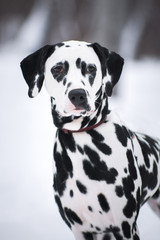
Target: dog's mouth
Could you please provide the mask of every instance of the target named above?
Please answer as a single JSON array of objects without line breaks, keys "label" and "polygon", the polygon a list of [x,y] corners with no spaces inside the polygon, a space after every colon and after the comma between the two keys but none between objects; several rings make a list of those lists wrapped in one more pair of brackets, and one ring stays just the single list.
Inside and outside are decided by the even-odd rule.
[{"label": "dog's mouth", "polygon": [[90,112],[91,111],[91,107],[88,105],[84,106],[85,107],[81,106],[77,106],[73,109],[76,111],[81,111]]},{"label": "dog's mouth", "polygon": [[85,109],[81,107],[75,107],[76,108],[73,110],[82,111]]},{"label": "dog's mouth", "polygon": [[89,105],[82,107],[84,106],[72,106],[74,105],[70,106],[66,107],[67,108],[63,111],[65,116],[72,116],[70,115],[75,116],[88,116],[94,112],[93,108],[92,110],[91,107]]}]

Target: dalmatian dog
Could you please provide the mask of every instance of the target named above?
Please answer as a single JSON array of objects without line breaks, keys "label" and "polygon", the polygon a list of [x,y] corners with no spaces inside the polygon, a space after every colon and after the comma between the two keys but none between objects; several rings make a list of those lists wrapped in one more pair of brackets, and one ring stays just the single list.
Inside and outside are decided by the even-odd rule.
[{"label": "dalmatian dog", "polygon": [[51,105],[53,121],[57,129],[54,147],[54,160],[55,164],[54,183],[55,200],[58,206],[60,214],[65,222],[73,232],[76,240],[121,240],[130,239],[136,240],[140,239],[136,223],[140,208],[147,200],[155,212],[160,216],[160,141],[143,134],[132,131],[125,126],[114,112],[109,110],[108,103],[108,99],[112,94],[113,88],[118,81],[120,77],[124,61],[122,57],[114,52],[108,50],[97,43],[90,43],[78,41],[68,41],[52,45],[47,45],[25,58],[21,63],[21,68],[25,79],[29,88],[29,97],[35,97],[40,91],[44,81],[48,92],[51,98]]}]

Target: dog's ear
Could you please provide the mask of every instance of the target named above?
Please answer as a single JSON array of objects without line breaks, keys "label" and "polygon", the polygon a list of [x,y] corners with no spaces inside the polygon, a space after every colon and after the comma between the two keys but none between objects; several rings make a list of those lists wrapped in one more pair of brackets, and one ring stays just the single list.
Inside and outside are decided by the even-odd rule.
[{"label": "dog's ear", "polygon": [[55,49],[55,45],[47,45],[23,59],[20,65],[25,80],[28,85],[29,89],[28,93],[29,97],[33,97],[37,96],[41,89],[43,84],[45,69],[45,63],[48,57],[53,53]]},{"label": "dog's ear", "polygon": [[121,74],[124,62],[124,59],[118,54],[114,52],[110,52],[108,49],[103,47],[97,43],[94,43],[91,45],[98,56],[101,63],[102,75],[102,77],[105,77],[107,75],[107,71],[111,77],[111,81],[107,81],[106,86],[106,94],[109,96],[113,95],[112,94],[113,87],[115,86],[119,79]]}]

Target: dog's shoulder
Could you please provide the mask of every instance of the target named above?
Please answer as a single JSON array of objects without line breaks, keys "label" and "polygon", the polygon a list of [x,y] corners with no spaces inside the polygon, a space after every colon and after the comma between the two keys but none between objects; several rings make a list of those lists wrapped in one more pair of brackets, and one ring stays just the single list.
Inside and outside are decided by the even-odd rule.
[{"label": "dog's shoulder", "polygon": [[127,147],[127,144],[128,140],[132,140],[133,136],[134,136],[134,132],[128,128],[128,127],[121,119],[117,112],[113,111],[112,110],[108,116],[107,114],[107,118],[105,123],[102,129],[98,130],[104,133],[102,134],[105,135],[109,137],[110,138],[115,138],[114,143],[116,139],[120,142],[123,147]]}]

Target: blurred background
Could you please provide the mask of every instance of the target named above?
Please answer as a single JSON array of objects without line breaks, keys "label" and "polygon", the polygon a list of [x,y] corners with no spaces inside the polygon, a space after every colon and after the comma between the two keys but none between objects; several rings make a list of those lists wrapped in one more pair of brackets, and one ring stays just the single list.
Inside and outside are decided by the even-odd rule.
[{"label": "blurred background", "polygon": [[[122,0],[118,2],[109,0],[79,0],[47,0],[43,1],[35,0],[12,0],[1,0],[0,15],[0,45],[4,44],[9,41],[12,42],[17,39],[22,31],[25,31],[27,36],[24,36],[27,45],[30,46],[27,42],[28,38],[35,38],[37,40],[35,47],[32,42],[32,48],[36,48],[47,43],[59,42],[70,39],[79,39],[91,42],[96,41],[100,42],[104,45],[107,45],[109,49],[113,49],[129,57],[139,58],[145,56],[160,57],[160,49],[159,45],[160,41],[160,33],[159,28],[160,16],[159,12],[160,8],[160,2],[157,0]],[[28,37],[29,29],[25,27],[27,27],[30,22],[33,31]]]},{"label": "blurred background", "polygon": [[[113,0],[47,0],[43,1],[35,0],[0,0],[0,74],[1,78],[0,97],[0,107],[1,111],[0,124],[1,128],[0,141],[0,222],[0,240],[26,240],[30,239],[47,240],[55,239],[60,240],[74,240],[72,234],[60,217],[54,201],[52,187],[52,151],[55,131],[50,112],[50,100],[44,88],[37,98],[29,99],[27,95],[28,90],[21,73],[19,65],[22,59],[45,44],[52,44],[71,39],[98,42],[109,49],[119,53],[126,60],[121,78],[110,101],[111,108],[116,110],[129,127],[135,130],[147,133],[160,138],[160,36],[160,0],[123,0],[119,1]],[[160,240],[160,221],[146,204],[141,210],[138,223],[142,240]]]}]

